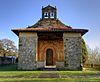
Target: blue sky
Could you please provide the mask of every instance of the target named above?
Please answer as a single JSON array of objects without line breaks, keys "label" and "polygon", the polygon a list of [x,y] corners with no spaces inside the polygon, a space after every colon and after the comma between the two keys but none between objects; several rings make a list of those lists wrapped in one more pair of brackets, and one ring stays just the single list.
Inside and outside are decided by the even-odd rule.
[{"label": "blue sky", "polygon": [[37,22],[41,17],[41,10],[42,6],[46,6],[48,5],[55,6],[57,7],[57,11],[58,19],[59,19],[64,23],[73,27],[74,28],[90,29],[89,30],[89,32],[82,37],[85,39],[87,46],[88,44],[90,48],[100,47],[100,0],[0,0],[0,39],[6,38],[10,39],[14,41],[17,47],[18,47],[18,37],[10,30],[13,28],[24,28],[28,26],[28,25],[30,26]]}]

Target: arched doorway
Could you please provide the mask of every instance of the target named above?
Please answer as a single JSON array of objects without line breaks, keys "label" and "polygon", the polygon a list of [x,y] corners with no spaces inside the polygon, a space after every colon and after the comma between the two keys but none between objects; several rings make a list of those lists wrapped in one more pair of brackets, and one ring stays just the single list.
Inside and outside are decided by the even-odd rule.
[{"label": "arched doorway", "polygon": [[53,66],[54,62],[53,61],[53,50],[51,49],[47,49],[46,52],[46,66]]}]

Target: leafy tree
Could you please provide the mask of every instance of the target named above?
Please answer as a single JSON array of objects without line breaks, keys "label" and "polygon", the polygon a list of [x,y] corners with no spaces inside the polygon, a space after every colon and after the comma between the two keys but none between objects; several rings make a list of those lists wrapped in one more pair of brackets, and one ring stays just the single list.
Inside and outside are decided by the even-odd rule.
[{"label": "leafy tree", "polygon": [[82,39],[82,56],[83,64],[85,64],[85,63],[88,58],[88,53],[86,45],[84,39]]},{"label": "leafy tree", "polygon": [[0,41],[0,57],[2,55],[4,50],[3,45],[1,39]]},{"label": "leafy tree", "polygon": [[10,55],[16,55],[17,51],[17,49],[13,41],[12,41],[8,39],[2,39],[1,41],[3,49],[3,53],[4,57],[5,55],[10,56],[8,55],[12,56]]}]

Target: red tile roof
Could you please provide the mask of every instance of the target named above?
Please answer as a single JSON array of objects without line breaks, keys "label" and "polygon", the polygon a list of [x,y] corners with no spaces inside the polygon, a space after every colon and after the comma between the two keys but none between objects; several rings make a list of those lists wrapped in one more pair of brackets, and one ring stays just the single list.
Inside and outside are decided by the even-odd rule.
[{"label": "red tile roof", "polygon": [[37,23],[33,25],[26,28],[12,29],[13,32],[17,35],[19,35],[19,32],[68,32],[81,33],[83,35],[87,32],[89,31],[86,29],[73,29],[73,28],[62,23],[60,20],[56,19],[40,19]]},{"label": "red tile roof", "polygon": [[77,29],[63,28],[21,28],[19,29],[12,29],[12,30],[15,34],[19,35],[19,32],[68,32],[77,33],[81,33],[83,35],[87,32],[89,31],[86,29]]}]

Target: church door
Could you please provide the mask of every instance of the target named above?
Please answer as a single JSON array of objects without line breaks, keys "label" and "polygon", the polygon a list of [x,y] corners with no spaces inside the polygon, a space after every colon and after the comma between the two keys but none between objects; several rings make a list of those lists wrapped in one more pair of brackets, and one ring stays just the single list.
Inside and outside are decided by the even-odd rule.
[{"label": "church door", "polygon": [[46,66],[52,66],[53,64],[53,50],[51,49],[47,49],[46,54]]}]

